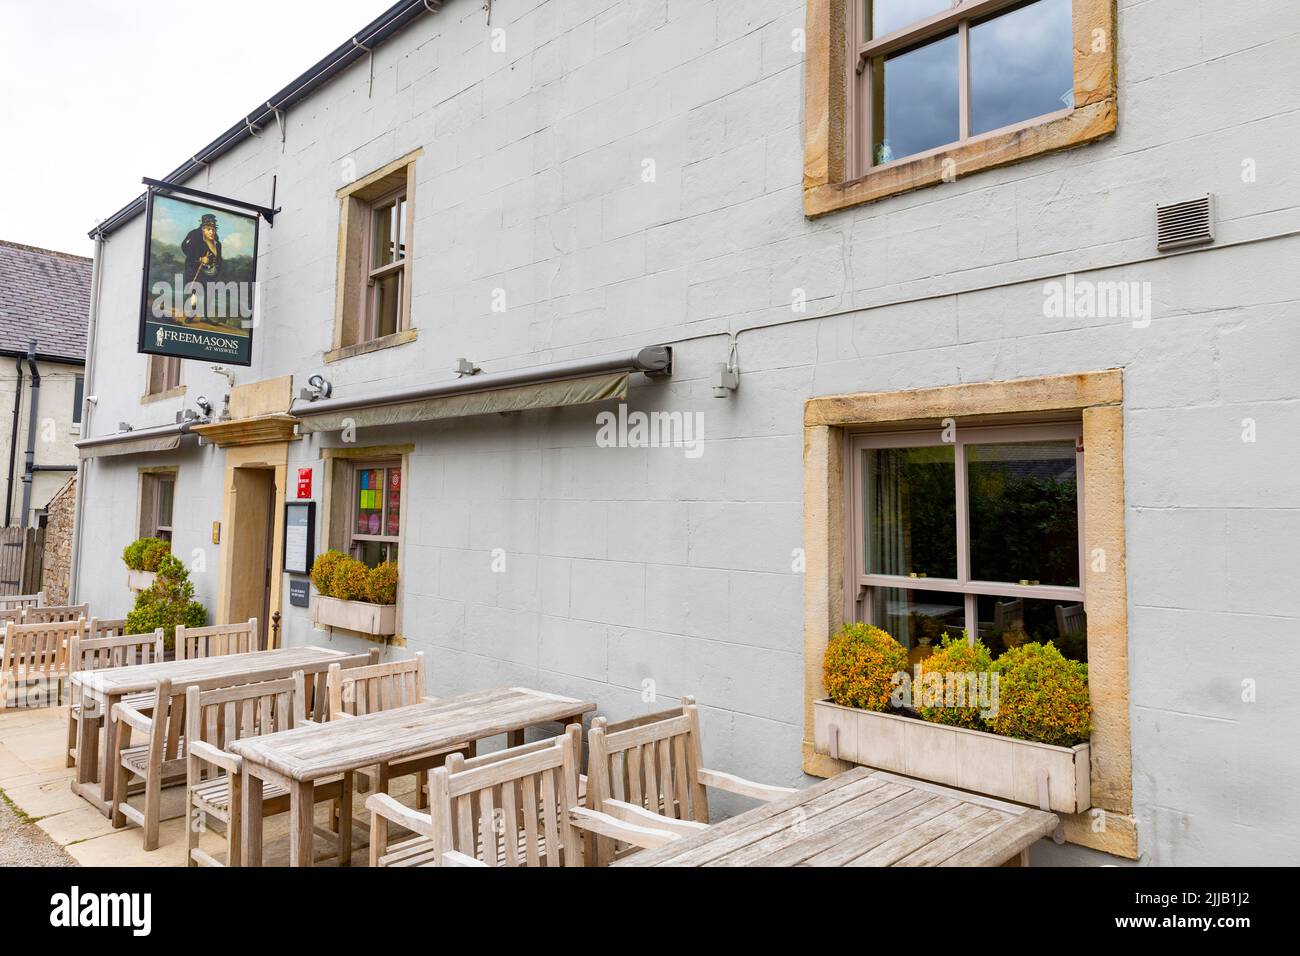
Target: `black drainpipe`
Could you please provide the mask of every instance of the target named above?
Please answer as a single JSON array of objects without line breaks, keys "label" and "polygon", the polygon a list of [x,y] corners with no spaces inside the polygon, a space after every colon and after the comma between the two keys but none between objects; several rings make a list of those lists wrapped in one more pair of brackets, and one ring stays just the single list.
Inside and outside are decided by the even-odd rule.
[{"label": "black drainpipe", "polygon": [[12,517],[13,489],[16,459],[16,449],[19,419],[21,407],[21,393],[24,377],[24,358],[20,356],[16,361],[17,382],[15,390],[9,462],[7,476],[7,490],[4,527],[8,527]]},{"label": "black drainpipe", "polygon": [[26,359],[31,376],[30,385],[30,396],[29,419],[25,460],[25,469],[23,477],[23,499],[20,526],[24,528],[28,527],[34,465],[37,418],[40,382],[41,380],[36,361],[36,341],[30,344]]}]

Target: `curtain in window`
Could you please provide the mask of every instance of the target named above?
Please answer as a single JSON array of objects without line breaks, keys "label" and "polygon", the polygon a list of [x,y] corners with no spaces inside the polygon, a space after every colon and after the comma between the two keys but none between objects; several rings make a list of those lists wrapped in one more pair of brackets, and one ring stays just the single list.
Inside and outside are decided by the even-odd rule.
[{"label": "curtain in window", "polygon": [[[909,572],[910,528],[906,482],[906,449],[877,449],[866,451],[866,485],[864,492],[866,531],[868,538],[867,573],[904,576]],[[905,646],[910,646],[910,623],[907,614],[901,614],[890,620],[895,632],[891,634]]]}]

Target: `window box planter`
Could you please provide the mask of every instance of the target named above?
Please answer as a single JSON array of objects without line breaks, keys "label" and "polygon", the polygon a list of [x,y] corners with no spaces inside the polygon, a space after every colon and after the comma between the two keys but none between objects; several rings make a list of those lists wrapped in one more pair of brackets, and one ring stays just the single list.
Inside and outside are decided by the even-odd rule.
[{"label": "window box planter", "polygon": [[319,627],[334,627],[376,636],[390,636],[396,634],[396,605],[382,605],[359,601],[343,600],[312,593],[310,605],[313,624]]},{"label": "window box planter", "polygon": [[1090,746],[1086,743],[1067,748],[924,721],[916,718],[839,706],[828,700],[814,701],[814,745],[817,752],[839,759],[1037,807],[1045,801],[1051,811],[1075,814],[1090,808]]},{"label": "window box planter", "polygon": [[132,569],[128,569],[127,585],[130,590],[137,592],[144,590],[151,586],[154,582],[156,578],[156,572]]}]

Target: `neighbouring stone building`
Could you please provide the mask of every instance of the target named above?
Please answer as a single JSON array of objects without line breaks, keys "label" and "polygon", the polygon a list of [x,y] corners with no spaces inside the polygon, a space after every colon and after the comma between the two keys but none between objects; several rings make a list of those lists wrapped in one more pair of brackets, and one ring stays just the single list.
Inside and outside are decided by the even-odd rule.
[{"label": "neighbouring stone building", "polygon": [[47,505],[41,581],[41,589],[46,595],[47,603],[53,605],[68,605],[72,550],[72,541],[75,522],[76,479],[70,477]]},{"label": "neighbouring stone building", "polygon": [[[998,649],[1049,638],[1088,667],[1094,726],[1064,844],[1037,844],[1036,862],[1297,863],[1300,705],[1276,665],[1300,625],[1294,570],[1300,562],[1300,179],[1295,160],[1300,9],[1285,0],[988,0],[843,3],[838,0],[496,0],[487,19],[481,0],[402,0],[249,117],[235,117],[166,180],[280,210],[261,227],[251,368],[137,355],[144,217],[139,199],[98,224],[90,357],[73,598],[116,618],[131,599],[117,554],[141,533],[169,536],[216,622],[282,614],[281,641],[424,654],[432,694],[514,683],[595,699],[614,720],[692,693],[703,707],[708,764],[770,782],[801,786],[881,744],[820,723],[826,640],[846,620],[872,621],[896,635],[914,663],[963,630]],[[312,544],[401,565],[394,635],[366,635],[302,604],[306,577],[285,571],[286,504],[313,502]],[[900,732],[878,758],[925,777],[937,759]],[[956,755],[958,783],[997,793],[981,756]]]}]

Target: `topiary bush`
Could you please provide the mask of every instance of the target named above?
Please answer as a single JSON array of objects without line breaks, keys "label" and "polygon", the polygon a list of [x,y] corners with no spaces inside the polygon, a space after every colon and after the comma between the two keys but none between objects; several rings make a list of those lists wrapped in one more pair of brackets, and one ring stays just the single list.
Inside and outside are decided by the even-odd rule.
[{"label": "topiary bush", "polygon": [[887,710],[894,689],[893,674],[908,669],[907,651],[884,630],[864,623],[845,624],[829,641],[824,658],[824,681],[832,701],[843,706],[875,711]]},{"label": "topiary bush", "polygon": [[164,630],[165,646],[170,650],[174,645],[175,626],[199,627],[207,624],[207,609],[193,598],[194,588],[183,562],[169,554],[163,556],[157,567],[157,575],[153,584],[138,593],[134,607],[126,617],[126,632],[130,634],[150,633],[160,627]]},{"label": "topiary bush", "polygon": [[[975,692],[979,685],[979,675],[992,671],[993,663],[987,646],[977,640],[972,645],[964,635],[947,637],[938,648],[921,663],[921,675],[917,681],[913,696],[919,716],[926,721],[979,730],[987,729]],[[935,675],[942,684],[943,700],[937,701],[935,706],[924,706],[933,697],[925,675]],[[954,689],[961,687],[969,706],[956,706],[955,702],[963,699],[955,692],[951,703],[947,698],[947,689],[951,681]],[[969,673],[976,675],[974,687],[966,677]],[[986,688],[989,677],[984,677]]]},{"label": "topiary bush", "polygon": [[155,538],[142,539],[146,542],[141,554],[141,569],[145,571],[156,572],[164,558],[171,554],[170,542]]},{"label": "topiary bush", "polygon": [[385,561],[369,571],[367,582],[367,599],[375,604],[388,605],[395,604],[397,599],[398,567],[396,563]]},{"label": "topiary bush", "polygon": [[329,577],[327,595],[342,600],[363,600],[367,598],[370,569],[362,562],[352,557],[344,556],[335,566]]},{"label": "topiary bush", "polygon": [[310,572],[311,581],[318,593],[328,596],[330,592],[330,580],[340,561],[351,560],[347,554],[337,550],[327,550],[316,557]]},{"label": "topiary bush", "polygon": [[993,670],[999,679],[999,705],[997,711],[988,721],[989,729],[995,733],[1015,738],[1068,747],[1087,741],[1091,732],[1091,711],[1087,681],[1087,665],[1066,659],[1050,641],[1045,644],[1033,642],[1009,649],[994,662]]}]

